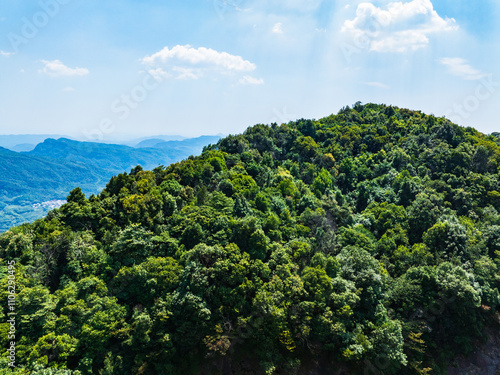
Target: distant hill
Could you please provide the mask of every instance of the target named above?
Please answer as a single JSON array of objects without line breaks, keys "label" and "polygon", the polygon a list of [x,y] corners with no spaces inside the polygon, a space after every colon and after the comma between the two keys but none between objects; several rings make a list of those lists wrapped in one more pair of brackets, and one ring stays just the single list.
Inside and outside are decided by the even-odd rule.
[{"label": "distant hill", "polygon": [[54,205],[45,202],[64,199],[72,188],[79,186],[86,195],[95,194],[102,190],[112,176],[127,171],[139,165],[146,169],[153,169],[160,165],[168,165],[186,158],[190,155],[200,152],[203,146],[216,142],[220,137],[207,136],[180,141],[162,141],[162,147],[152,148],[138,148],[122,145],[75,141],[67,138],[47,139],[28,152],[16,152],[0,147],[0,231],[4,231],[12,226],[41,217]]},{"label": "distant hill", "polygon": [[152,139],[148,139],[140,142],[134,147],[140,148],[155,147],[157,144],[165,142],[165,140],[158,138],[154,138]]},{"label": "distant hill", "polygon": [[205,145],[217,143],[221,138],[221,136],[200,136],[200,137],[181,140],[170,140],[166,141],[159,138],[145,140],[137,144],[136,147],[141,148],[147,147],[158,148],[168,150],[179,150],[181,149],[187,151],[189,150],[192,154],[199,154],[202,150]]},{"label": "distant hill", "polygon": [[183,136],[177,135],[155,135],[153,136],[143,137],[130,140],[126,142],[114,142],[116,143],[123,144],[135,147],[141,142],[149,140],[153,140],[157,142],[167,141],[188,139],[189,138]]},{"label": "distant hill", "polygon": [[28,143],[21,143],[23,144],[18,144],[10,148],[12,151],[21,152],[27,152],[33,150],[36,146],[36,144]]},{"label": "distant hill", "polygon": [[[34,149],[35,145],[43,141],[48,138],[52,138],[57,139],[62,137],[71,138],[63,135],[55,134],[17,134],[13,135],[0,135],[0,147],[6,148],[15,151],[28,151]],[[28,144],[31,148],[25,148]]]},{"label": "distant hill", "polygon": [[[116,173],[125,169],[129,169],[139,164],[148,168],[153,168],[163,163],[168,163],[171,161],[166,159],[166,153],[156,149],[137,149],[132,147],[121,145],[74,141],[66,138],[61,138],[57,140],[53,139],[48,139],[37,145],[35,149],[29,152],[22,154],[33,156],[40,156],[55,159],[60,159],[68,162],[90,166],[94,169]],[[172,150],[171,155],[175,156],[184,156]]]}]

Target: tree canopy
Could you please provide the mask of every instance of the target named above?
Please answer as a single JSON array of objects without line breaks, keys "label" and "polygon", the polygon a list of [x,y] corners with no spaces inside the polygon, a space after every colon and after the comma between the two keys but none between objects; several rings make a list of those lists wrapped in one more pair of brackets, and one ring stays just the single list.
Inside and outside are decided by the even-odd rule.
[{"label": "tree canopy", "polygon": [[342,369],[350,373],[413,374],[444,373],[449,359],[472,350],[500,309],[500,139],[420,112],[384,105],[357,103],[321,120],[299,120],[285,124],[256,125],[205,148],[202,154],[149,172],[139,167],[113,177],[101,193],[87,198],[78,187],[69,193],[66,204],[33,223],[15,227],[0,236],[1,346],[8,349],[7,296],[7,261],[16,261],[17,303],[16,352],[18,369],[0,369],[0,374],[222,374],[229,369],[235,374],[297,374],[319,365],[327,373]]}]

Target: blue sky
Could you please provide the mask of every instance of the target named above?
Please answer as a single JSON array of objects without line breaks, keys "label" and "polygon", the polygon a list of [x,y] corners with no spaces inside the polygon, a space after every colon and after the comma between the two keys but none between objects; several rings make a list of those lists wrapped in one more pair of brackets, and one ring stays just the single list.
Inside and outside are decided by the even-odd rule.
[{"label": "blue sky", "polygon": [[300,118],[321,118],[357,101],[391,104],[446,116],[461,125],[472,126],[486,133],[500,130],[496,104],[500,101],[499,31],[500,3],[494,0],[469,1],[461,0],[352,1],[344,0],[208,0],[188,1],[144,0],[140,1],[50,0],[31,1],[3,0],[0,5],[0,134],[45,133],[65,134],[87,140],[109,140],[158,134],[180,134],[186,136],[237,133],[256,123],[286,122]]}]

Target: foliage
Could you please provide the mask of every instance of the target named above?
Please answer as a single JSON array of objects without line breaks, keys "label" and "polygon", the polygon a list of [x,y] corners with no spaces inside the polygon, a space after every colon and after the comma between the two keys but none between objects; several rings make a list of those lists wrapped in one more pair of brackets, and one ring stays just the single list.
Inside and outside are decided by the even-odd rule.
[{"label": "foliage", "polygon": [[[415,111],[382,105],[357,103],[321,120],[300,120],[286,124],[257,125],[205,148],[201,155],[148,172],[139,167],[113,177],[102,192],[87,199],[80,188],[70,191],[66,204],[33,223],[15,227],[0,236],[0,294],[2,318],[7,317],[7,261],[16,261],[18,336],[16,351],[20,369],[0,373],[63,374],[196,374],[245,373],[250,363],[254,374],[302,373],[318,362],[328,368],[347,368],[349,373],[415,374],[444,371],[449,358],[470,351],[500,307],[500,174],[500,139]],[[8,328],[4,319],[0,326],[3,341]]]}]

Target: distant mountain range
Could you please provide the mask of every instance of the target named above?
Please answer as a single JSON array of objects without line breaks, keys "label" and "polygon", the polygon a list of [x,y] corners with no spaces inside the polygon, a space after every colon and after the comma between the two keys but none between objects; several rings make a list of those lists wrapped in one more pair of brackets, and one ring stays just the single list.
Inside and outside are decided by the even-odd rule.
[{"label": "distant mountain range", "polygon": [[175,150],[186,150],[195,148],[199,148],[200,152],[204,146],[209,143],[213,143],[215,139],[220,139],[220,136],[199,136],[201,137],[181,140],[170,140],[166,141],[158,138],[148,139],[141,142],[136,145],[137,148],[157,148],[166,150],[170,149]]},{"label": "distant mountain range", "polygon": [[[178,140],[166,140],[159,138],[140,140],[136,147],[122,145],[90,142],[82,142],[64,138],[55,139],[49,138],[44,140],[29,151],[17,152],[8,149],[4,146],[0,148],[0,232],[19,224],[43,216],[58,201],[63,200],[74,187],[80,187],[87,195],[96,194],[103,189],[112,176],[140,165],[145,169],[152,169],[160,165],[167,165],[200,153],[205,145],[218,142],[221,136],[200,136],[202,137]],[[18,141],[37,140],[36,136],[0,136],[0,143],[18,150],[23,143],[13,144]]]},{"label": "distant mountain range", "polygon": [[33,150],[36,146],[38,144],[49,138],[57,139],[62,138],[73,138],[64,135],[50,134],[18,134],[14,135],[0,135],[0,147],[8,149],[12,151],[21,152],[29,151]]}]

